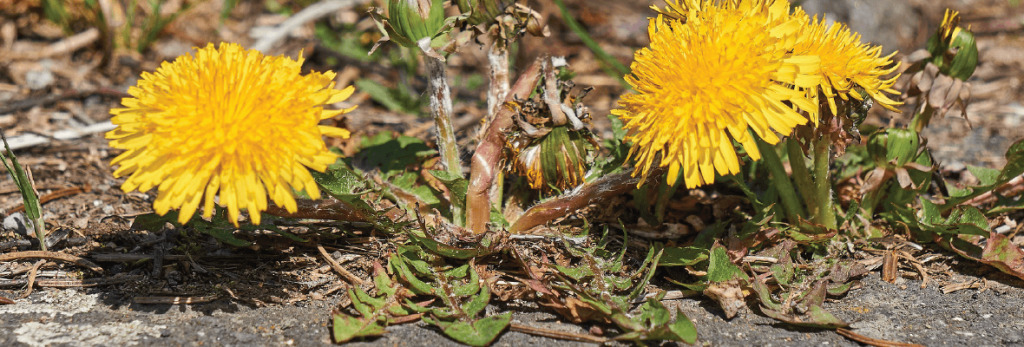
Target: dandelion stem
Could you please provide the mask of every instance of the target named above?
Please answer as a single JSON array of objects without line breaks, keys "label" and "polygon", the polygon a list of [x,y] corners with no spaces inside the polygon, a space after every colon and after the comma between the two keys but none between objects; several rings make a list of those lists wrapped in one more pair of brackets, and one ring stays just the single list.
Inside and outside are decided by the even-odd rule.
[{"label": "dandelion stem", "polygon": [[832,154],[831,152],[832,138],[831,134],[825,133],[819,138],[812,138],[813,149],[814,193],[818,206],[818,212],[811,216],[813,221],[830,229],[835,229],[837,225],[836,217],[834,209],[834,200],[832,194],[832,189],[829,172]]},{"label": "dandelion stem", "polygon": [[792,177],[795,182],[807,208],[809,213],[813,215],[819,206],[815,198],[812,187],[813,185],[811,176],[806,165],[806,157],[796,138],[790,138],[785,141],[787,149],[792,173]]},{"label": "dandelion stem", "polygon": [[[423,57],[426,63],[429,81],[429,100],[431,111],[436,127],[436,139],[439,148],[441,160],[448,172],[458,177],[463,177],[461,161],[459,155],[459,151],[455,137],[452,116],[453,110],[452,106],[451,93],[447,77],[445,62],[439,59],[425,54]],[[463,214],[460,208],[454,205],[451,206],[454,223],[459,226],[463,225]]]},{"label": "dandelion stem", "polygon": [[770,145],[762,140],[760,137],[754,136],[755,138],[764,163],[768,168],[771,175],[771,181],[777,190],[788,220],[792,225],[798,225],[800,218],[804,213],[796,192],[789,177],[786,173],[780,158],[774,146]]}]

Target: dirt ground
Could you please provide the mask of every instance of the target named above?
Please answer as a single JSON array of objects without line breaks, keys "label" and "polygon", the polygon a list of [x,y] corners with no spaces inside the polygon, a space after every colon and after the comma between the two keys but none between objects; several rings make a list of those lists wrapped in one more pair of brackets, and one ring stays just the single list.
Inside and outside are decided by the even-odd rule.
[{"label": "dirt ground", "polygon": [[[343,299],[345,286],[311,245],[290,242],[275,234],[248,235],[257,244],[249,248],[231,248],[205,236],[167,226],[156,232],[130,229],[133,217],[151,212],[152,193],[123,193],[108,163],[116,155],[99,133],[69,140],[56,140],[66,131],[102,124],[137,75],[198,45],[222,40],[252,43],[260,31],[287,18],[271,12],[258,2],[241,1],[222,24],[216,25],[222,1],[198,2],[168,27],[149,52],[116,54],[109,66],[101,67],[102,49],[94,42],[68,52],[39,57],[28,55],[67,36],[39,18],[15,13],[18,0],[0,0],[0,119],[0,125],[10,139],[38,133],[47,143],[28,145],[16,151],[22,163],[31,168],[41,196],[63,191],[64,195],[42,205],[55,250],[88,259],[103,268],[101,274],[73,264],[49,261],[39,271],[34,292],[22,299],[31,261],[0,262],[0,294],[16,303],[0,307],[0,345],[329,345],[330,312]],[[970,181],[965,165],[1002,167],[1005,148],[1024,137],[1024,6],[1005,0],[885,1],[854,0],[831,3],[802,1],[848,23],[868,39],[888,44],[906,53],[921,45],[940,20],[944,6],[960,9],[977,34],[981,63],[972,81],[973,95],[967,122],[953,114],[933,123],[925,134],[946,175]],[[928,345],[1024,345],[1024,283],[983,265],[962,260],[927,245],[920,255],[934,255],[933,276],[923,289],[921,279],[905,272],[894,284],[881,281],[875,271],[846,296],[825,305],[855,331],[868,337]],[[696,323],[702,343],[712,345],[852,345],[856,344],[832,331],[795,329],[752,311],[728,321],[714,302],[702,297],[668,300],[665,305],[678,307]],[[532,2],[550,22],[552,38],[524,38],[514,59],[523,63],[542,53],[565,55],[578,75],[576,83],[598,87],[588,98],[598,135],[609,135],[605,116],[622,90],[561,20],[556,7],[545,0]],[[578,18],[610,54],[627,63],[633,50],[645,44],[647,2],[566,0]],[[331,256],[359,276],[367,276],[385,241],[368,231],[327,225],[297,226],[295,232],[318,241]],[[312,25],[295,30],[273,53],[292,55],[304,48],[311,69],[338,70],[340,85],[362,78],[393,82],[400,73],[333,53],[317,42]],[[428,119],[391,112],[370,100],[366,93],[357,93],[350,101],[361,106],[347,117],[344,124],[358,134],[387,130],[424,137]],[[0,210],[4,211],[0,253],[36,249],[24,233],[24,218],[14,210],[21,202],[10,178],[0,179]],[[386,336],[359,344],[411,346],[456,344],[432,327],[419,323],[390,327]],[[582,333],[585,328],[565,323],[552,313],[528,306],[488,308],[489,312],[514,310],[514,322]],[[475,134],[475,120],[482,116],[483,93],[455,84],[461,135]],[[471,49],[450,60],[454,74],[479,74],[486,60],[481,50]],[[569,345],[573,343],[508,331],[494,345]],[[361,7],[341,11],[330,19],[366,26]],[[909,116],[877,112],[869,121],[881,124],[906,122]],[[413,87],[422,90],[425,84],[414,80]],[[170,303],[175,297],[192,303]],[[900,13],[899,20],[885,19]]]}]

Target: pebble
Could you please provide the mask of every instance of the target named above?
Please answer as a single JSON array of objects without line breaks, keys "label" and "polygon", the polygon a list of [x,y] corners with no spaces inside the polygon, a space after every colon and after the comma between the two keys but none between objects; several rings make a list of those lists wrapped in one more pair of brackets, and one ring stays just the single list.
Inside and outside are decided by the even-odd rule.
[{"label": "pebble", "polygon": [[31,90],[40,90],[46,88],[55,82],[54,74],[47,68],[42,69],[36,69],[27,71],[25,75],[25,79],[28,86]]},{"label": "pebble", "polygon": [[24,235],[28,235],[28,226],[32,224],[21,212],[17,212],[9,215],[3,219],[2,225],[5,230],[12,230]]}]

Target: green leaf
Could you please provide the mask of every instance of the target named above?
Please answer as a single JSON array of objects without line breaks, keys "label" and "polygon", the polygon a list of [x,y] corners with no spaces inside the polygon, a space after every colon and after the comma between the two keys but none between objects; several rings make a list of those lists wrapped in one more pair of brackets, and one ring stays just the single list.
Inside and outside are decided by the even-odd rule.
[{"label": "green leaf", "polygon": [[[649,266],[645,275],[641,281],[635,285],[633,291],[628,295],[628,299],[631,301],[639,297],[646,288],[647,284],[653,276],[663,254],[664,246],[660,243],[656,243],[649,248],[648,255],[640,269],[642,269],[646,266]],[[615,263],[621,263],[621,260]]]},{"label": "green leaf", "polygon": [[361,142],[361,149],[355,157],[356,162],[361,163],[369,167],[379,168],[383,177],[387,178],[399,173],[405,172],[408,166],[414,165],[427,158],[434,155],[436,151],[430,148],[420,139],[403,135],[395,136],[387,132],[381,132],[372,137],[364,137]]},{"label": "green leaf", "polygon": [[371,320],[366,320],[350,316],[343,313],[336,313],[333,317],[333,328],[332,330],[335,343],[344,343],[356,338],[366,337],[381,336],[385,333],[385,329],[375,319]]},{"label": "green leaf", "polygon": [[798,316],[794,314],[781,312],[762,307],[762,312],[769,317],[794,325],[799,326],[828,329],[832,329],[848,327],[850,325],[816,305],[810,306],[806,314]]},{"label": "green leaf", "polygon": [[481,245],[487,242],[492,247],[483,246],[475,248],[462,248],[451,246],[438,242],[427,236],[421,231],[414,231],[407,233],[410,238],[429,252],[449,258],[460,259],[467,259],[491,254],[499,250],[500,244],[492,240],[501,236],[496,233],[485,233],[480,243]]},{"label": "green leaf", "polygon": [[668,326],[670,331],[675,335],[677,341],[682,341],[688,344],[694,344],[698,336],[697,330],[694,324],[681,310],[677,308],[675,322]]},{"label": "green leaf", "polygon": [[726,248],[720,245],[717,245],[711,250],[709,267],[707,271],[707,280],[711,282],[723,282],[738,278],[747,279],[747,275],[743,272],[741,268],[731,262],[728,256]]},{"label": "green leaf", "polygon": [[170,211],[163,216],[161,216],[155,213],[149,213],[137,216],[135,218],[131,225],[132,230],[145,230],[153,233],[158,232],[163,228],[166,223],[176,224],[178,213],[177,211]]},{"label": "green leaf", "polygon": [[774,264],[769,267],[771,271],[773,276],[779,284],[784,286],[788,286],[794,278],[795,274],[795,270],[792,263],[788,263],[784,264]]},{"label": "green leaf", "polygon": [[948,221],[952,224],[961,224],[974,226],[984,231],[990,231],[988,221],[985,215],[978,209],[972,206],[958,206],[951,211]]},{"label": "green leaf", "polygon": [[468,188],[468,180],[461,176],[447,171],[437,170],[431,170],[430,173],[447,187],[449,191],[452,204],[461,210],[465,208],[466,200],[466,196]]},{"label": "green leaf", "polygon": [[368,93],[372,100],[385,107],[390,111],[408,114],[418,115],[423,105],[423,99],[408,92],[407,88],[398,87],[394,88],[386,87],[375,81],[370,79],[363,78],[358,80],[354,83],[356,88],[360,91]]},{"label": "green leaf", "polygon": [[995,183],[999,179],[1000,170],[989,168],[967,165],[967,170],[974,176],[978,179],[981,185],[991,185]]},{"label": "green leaf", "polygon": [[470,317],[474,317],[484,310],[490,301],[491,296],[487,285],[480,286],[478,282],[479,293],[471,297],[472,298],[461,306],[462,310]]},{"label": "green leaf", "polygon": [[[433,189],[429,185],[423,184],[419,184],[420,175],[415,172],[402,172],[395,175],[391,181],[393,190],[396,188],[401,190],[408,194],[413,195],[421,201],[431,207],[446,211],[448,207],[441,204],[441,194]],[[411,213],[415,213],[415,206],[406,206]]]},{"label": "green leaf", "polygon": [[887,129],[888,136],[887,143],[887,159],[891,162],[895,161],[896,167],[901,167],[915,158],[919,149],[920,139],[916,131],[908,129]]},{"label": "green leaf", "polygon": [[[0,137],[3,141],[5,151],[0,152],[0,159],[11,176],[15,183],[23,199],[23,204],[25,208],[25,215],[35,223],[41,223],[40,203],[37,195],[32,183],[23,167],[20,164],[10,147],[4,134],[0,131]],[[45,242],[41,239],[40,242]]]},{"label": "green leaf", "polygon": [[369,189],[365,180],[348,165],[347,165],[343,159],[339,159],[328,167],[326,171],[322,173],[314,170],[310,172],[317,184],[330,195],[336,198],[347,201],[361,196],[366,193]]},{"label": "green leaf", "polygon": [[587,278],[594,276],[594,272],[590,267],[585,265],[574,267],[565,267],[557,264],[553,264],[554,268],[564,275],[576,281],[580,281]]},{"label": "green leaf", "polygon": [[401,257],[396,254],[393,254],[389,259],[389,264],[398,274],[401,279],[409,285],[409,289],[415,294],[434,294],[437,290],[425,282],[416,277],[409,269],[408,267]]},{"label": "green leaf", "polygon": [[[947,200],[945,205],[942,205],[942,210],[947,211],[971,199],[994,189],[1008,182],[1012,179],[1024,173],[1024,138],[1012,144],[1005,154],[1006,160],[1006,164],[994,181],[989,184],[984,184],[980,186],[970,187],[970,194],[955,195]],[[989,173],[981,173],[984,176]],[[980,181],[983,178],[978,177]]]},{"label": "green leaf", "polygon": [[767,287],[766,283],[759,278],[755,277],[753,281],[751,281],[751,287],[758,296],[757,297],[762,305],[767,307],[770,310],[781,312],[783,310],[783,306],[775,301],[772,297],[771,290]]},{"label": "green leaf", "polygon": [[472,346],[486,346],[493,342],[508,326],[511,320],[511,311],[500,315],[487,317],[471,322],[463,322],[461,321],[448,323],[444,322],[431,320],[442,328],[443,332],[448,336],[457,341]]},{"label": "green leaf", "polygon": [[206,223],[192,223],[191,225],[198,231],[205,233],[213,237],[219,241],[234,247],[247,247],[252,245],[252,242],[243,240],[236,237],[234,234],[235,229],[230,227],[220,227]]}]

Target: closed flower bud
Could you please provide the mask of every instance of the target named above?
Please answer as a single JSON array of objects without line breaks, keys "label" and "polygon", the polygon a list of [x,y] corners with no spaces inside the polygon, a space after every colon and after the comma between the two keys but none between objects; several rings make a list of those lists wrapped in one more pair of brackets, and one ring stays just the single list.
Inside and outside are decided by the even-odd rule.
[{"label": "closed flower bud", "polygon": [[920,144],[917,132],[909,129],[887,129],[873,134],[869,137],[867,148],[872,158],[878,167],[902,167],[916,158],[918,153],[918,148]]},{"label": "closed flower bud", "polygon": [[968,30],[958,26],[960,20],[958,12],[947,9],[942,25],[927,43],[927,50],[931,53],[932,63],[939,67],[942,74],[961,80],[967,80],[973,73],[978,63],[978,51],[974,35]]},{"label": "closed flower bud", "polygon": [[421,47],[420,41],[425,39],[432,40],[442,34],[445,27],[445,20],[443,4],[444,0],[388,0],[388,17],[384,26],[391,40],[408,47]]}]

